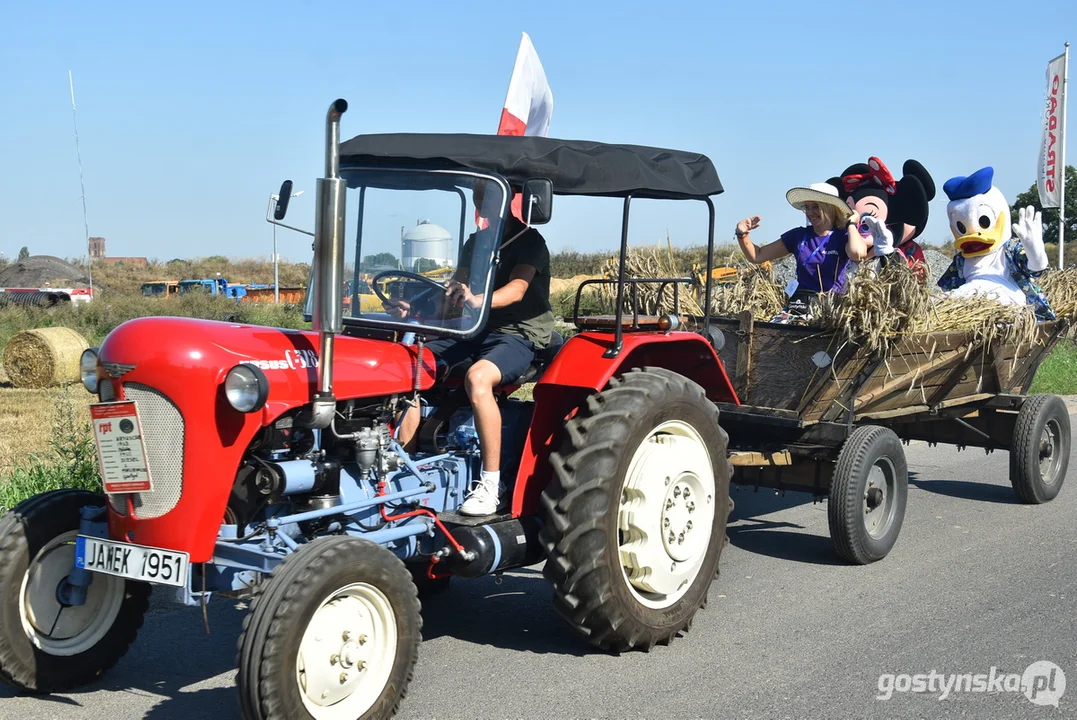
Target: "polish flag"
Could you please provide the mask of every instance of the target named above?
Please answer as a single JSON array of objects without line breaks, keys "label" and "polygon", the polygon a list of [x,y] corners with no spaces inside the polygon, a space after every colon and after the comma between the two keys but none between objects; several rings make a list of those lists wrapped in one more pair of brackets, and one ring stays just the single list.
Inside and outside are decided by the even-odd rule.
[{"label": "polish flag", "polygon": [[497,133],[499,135],[514,135],[547,136],[553,108],[553,96],[540,60],[529,36],[523,32],[517,55]]},{"label": "polish flag", "polygon": [[[497,135],[528,136],[547,136],[553,109],[553,95],[537,53],[527,33],[523,32],[497,131]],[[512,213],[521,221],[525,220],[522,210],[522,195],[515,194],[511,204]],[[479,219],[480,227],[486,227],[485,219]]]}]

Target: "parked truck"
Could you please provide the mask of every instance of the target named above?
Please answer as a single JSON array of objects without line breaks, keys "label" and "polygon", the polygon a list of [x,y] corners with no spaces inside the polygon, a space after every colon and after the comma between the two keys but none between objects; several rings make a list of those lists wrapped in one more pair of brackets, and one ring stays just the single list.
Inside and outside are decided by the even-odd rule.
[{"label": "parked truck", "polygon": [[224,296],[234,298],[238,300],[247,295],[247,286],[239,283],[230,283],[227,279],[219,277],[218,278],[190,279],[179,282],[179,294],[196,293],[203,293],[215,296]]},{"label": "parked truck", "polygon": [[180,292],[180,282],[173,280],[160,280],[143,283],[141,287],[141,293],[143,297],[170,297]]},{"label": "parked truck", "polygon": [[[276,292],[274,286],[264,285],[247,285],[244,301],[256,303],[274,303],[276,299]],[[305,300],[306,289],[302,287],[280,287],[279,292],[280,303],[291,303],[296,304],[301,303]]]}]

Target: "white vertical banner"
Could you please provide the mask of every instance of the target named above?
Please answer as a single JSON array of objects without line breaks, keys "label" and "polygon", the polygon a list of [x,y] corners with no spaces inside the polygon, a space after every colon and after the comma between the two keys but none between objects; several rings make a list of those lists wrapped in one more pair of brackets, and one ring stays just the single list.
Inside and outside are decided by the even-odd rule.
[{"label": "white vertical banner", "polygon": [[1047,68],[1047,89],[1037,176],[1037,182],[1040,201],[1043,208],[1061,208],[1065,172],[1063,167],[1065,88],[1065,75],[1067,54],[1063,53],[1049,62]]}]

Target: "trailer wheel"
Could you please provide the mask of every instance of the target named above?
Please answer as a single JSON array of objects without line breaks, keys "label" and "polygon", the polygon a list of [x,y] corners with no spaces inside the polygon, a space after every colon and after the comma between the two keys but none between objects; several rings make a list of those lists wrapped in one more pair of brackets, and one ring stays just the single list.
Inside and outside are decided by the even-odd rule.
[{"label": "trailer wheel", "polygon": [[1019,411],[1014,430],[1010,458],[1010,480],[1016,494],[1023,503],[1040,504],[1051,500],[1057,496],[1065,479],[1070,451],[1071,435],[1069,413],[1062,399],[1054,395],[1035,395],[1026,400]]},{"label": "trailer wheel", "polygon": [[718,424],[718,412],[699,385],[678,374],[657,367],[630,370],[591,398],[567,424],[562,449],[551,456],[554,475],[542,498],[546,522],[540,534],[548,555],[543,572],[553,585],[555,607],[564,618],[594,646],[617,652],[669,642],[680,632],[688,629],[697,610],[706,604],[708,591],[716,574],[726,534],[731,467],[726,457],[727,436]]},{"label": "trailer wheel", "polygon": [[392,717],[406,693],[417,658],[422,621],[415,587],[405,564],[386,548],[364,539],[347,536],[334,536],[311,541],[287,557],[274,571],[252,603],[238,642],[237,686],[242,714],[247,720],[286,718],[325,720]]},{"label": "trailer wheel", "polygon": [[853,431],[842,447],[834,472],[829,492],[828,511],[829,529],[836,551],[844,559],[855,564],[867,564],[881,559],[887,555],[895,544],[902,525],[907,502],[908,486],[907,466],[901,442],[892,430],[877,426],[862,426]]},{"label": "trailer wheel", "polygon": [[94,572],[83,605],[61,605],[56,590],[74,566],[75,542],[79,529],[81,507],[105,505],[103,496],[83,490],[60,489],[27,499],[0,517],[0,680],[33,692],[56,692],[74,689],[87,684],[115,665],[128,649],[142,625],[151,589],[147,584]]}]

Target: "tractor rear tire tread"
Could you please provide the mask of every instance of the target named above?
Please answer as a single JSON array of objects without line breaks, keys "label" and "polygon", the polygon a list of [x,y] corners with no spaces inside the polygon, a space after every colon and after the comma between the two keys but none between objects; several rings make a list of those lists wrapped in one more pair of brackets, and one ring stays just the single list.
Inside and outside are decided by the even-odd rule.
[{"label": "tractor rear tire tread", "polygon": [[[681,375],[661,368],[635,368],[611,380],[603,392],[589,396],[577,416],[567,423],[561,448],[551,454],[552,478],[541,499],[545,523],[539,535],[548,554],[543,573],[553,586],[555,610],[593,646],[616,653],[639,649],[648,651],[657,644],[667,644],[690,627],[694,612],[704,606],[725,543],[729,482],[732,469],[726,457],[727,435],[718,424],[718,409],[708,400],[700,386]],[[616,506],[610,493],[620,491],[619,465],[636,450],[629,445],[642,417],[657,404],[672,397],[700,410],[716,435],[711,452],[715,466],[718,513],[713,529],[719,538],[695,581],[704,583],[701,596],[698,590],[690,608],[682,605],[691,593],[681,600],[672,625],[648,625],[633,615],[616,594],[628,592],[614,586],[623,582],[621,568],[606,556],[610,542],[616,543],[616,518],[611,526],[608,508]]]}]

